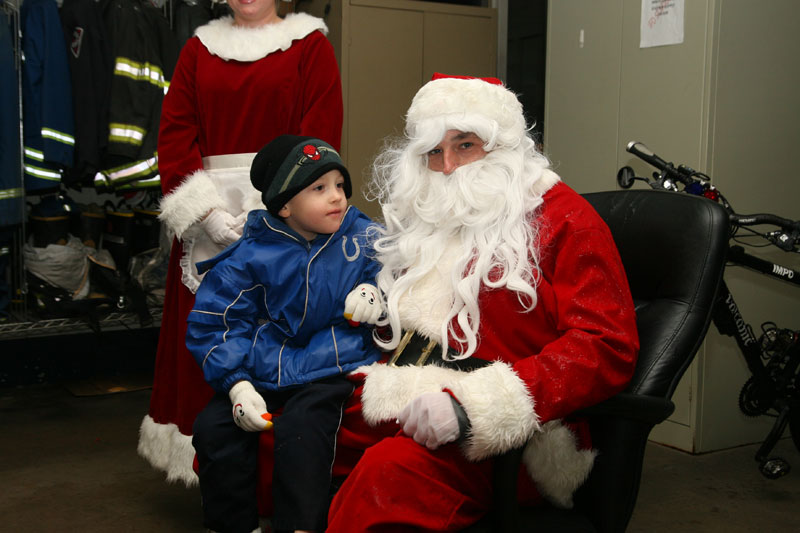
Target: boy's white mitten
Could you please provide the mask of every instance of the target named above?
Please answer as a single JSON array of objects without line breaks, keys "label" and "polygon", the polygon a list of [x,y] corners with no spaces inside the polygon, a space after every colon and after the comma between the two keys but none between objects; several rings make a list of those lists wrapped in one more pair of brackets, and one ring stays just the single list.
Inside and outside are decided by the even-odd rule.
[{"label": "boy's white mitten", "polygon": [[213,242],[222,246],[227,246],[240,238],[242,230],[242,221],[238,220],[229,213],[221,209],[213,208],[199,223],[200,225]]},{"label": "boy's white mitten", "polygon": [[381,316],[383,309],[379,296],[378,290],[375,286],[365,283],[361,283],[346,296],[344,311],[344,317],[354,325],[360,323],[375,324]]},{"label": "boy's white mitten", "polygon": [[244,380],[236,383],[229,391],[229,396],[233,405],[233,417],[236,424],[245,431],[256,432],[262,431],[271,427],[271,423],[262,416],[267,413],[266,404],[262,396],[258,393],[250,382]]},{"label": "boy's white mitten", "polygon": [[398,423],[402,425],[403,432],[410,436],[417,442],[433,450],[444,444],[455,441],[459,437],[461,432],[452,397],[445,391],[421,394],[409,403],[398,416]]}]

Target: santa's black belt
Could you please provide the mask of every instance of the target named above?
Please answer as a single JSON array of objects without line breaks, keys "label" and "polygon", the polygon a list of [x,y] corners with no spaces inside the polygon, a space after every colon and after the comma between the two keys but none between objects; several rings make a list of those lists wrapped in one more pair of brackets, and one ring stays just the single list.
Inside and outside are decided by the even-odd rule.
[{"label": "santa's black belt", "polygon": [[[471,371],[489,364],[486,360],[470,357],[464,359],[450,360],[443,359],[442,347],[434,340],[427,339],[413,330],[408,330],[404,334],[389,360],[388,365],[393,366],[403,366],[410,365],[421,366],[430,364],[463,371]],[[448,359],[452,359],[460,353],[449,346],[447,351]]]}]

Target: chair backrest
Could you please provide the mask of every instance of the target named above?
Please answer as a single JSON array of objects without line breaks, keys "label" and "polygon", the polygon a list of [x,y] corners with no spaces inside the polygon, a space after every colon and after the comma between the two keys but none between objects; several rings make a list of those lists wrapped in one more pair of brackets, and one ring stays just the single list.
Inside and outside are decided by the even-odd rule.
[{"label": "chair backrest", "polygon": [[634,375],[625,393],[606,402],[614,407],[610,410],[601,403],[599,413],[589,417],[593,444],[600,452],[589,479],[576,496],[577,513],[588,518],[597,532],[616,533],[625,531],[636,503],[647,440],[652,427],[668,416],[674,407],[670,399],[678,382],[698,350],[708,329],[726,261],[730,227],[728,214],[722,206],[704,198],[666,191],[644,190],[624,190],[584,195],[607,223],[618,247],[627,275],[636,308],[640,350]]},{"label": "chair backrest", "polygon": [[517,509],[515,493],[520,451],[495,459],[495,522],[490,531],[595,531],[603,533],[625,532],[637,499],[646,444],[653,425],[663,420],[674,409],[670,398],[678,382],[695,355],[707,332],[726,260],[730,227],[728,214],[723,207],[707,199],[686,194],[648,189],[592,193],[583,195],[609,226],[624,265],[636,308],[640,350],[634,375],[627,391],[580,413],[589,419],[593,445],[599,452],[590,476],[575,496],[575,508],[568,511],[547,507]]},{"label": "chair backrest", "polygon": [[620,253],[627,275],[636,308],[637,322],[641,345],[636,369],[628,391],[638,394],[670,398],[678,382],[700,346],[710,324],[711,312],[725,265],[730,226],[728,214],[722,206],[705,198],[665,191],[627,190],[593,193],[583,195],[608,224]]}]

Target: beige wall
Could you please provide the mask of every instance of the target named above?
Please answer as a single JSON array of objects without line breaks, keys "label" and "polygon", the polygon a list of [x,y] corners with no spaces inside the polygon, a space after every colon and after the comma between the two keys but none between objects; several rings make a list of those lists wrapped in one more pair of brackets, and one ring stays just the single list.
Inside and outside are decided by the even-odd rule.
[{"label": "beige wall", "polygon": [[[364,199],[365,186],[369,176],[370,164],[387,137],[402,134],[405,113],[416,91],[436,72],[461,75],[496,76],[497,36],[497,14],[495,9],[406,0],[343,0],[331,3],[332,8],[326,20],[329,27],[329,38],[334,45],[342,74],[345,120],[343,134],[342,155],[353,177],[354,193],[352,203],[373,217],[379,217],[377,205]],[[309,12],[322,17],[326,3],[316,0],[307,6]]]}]

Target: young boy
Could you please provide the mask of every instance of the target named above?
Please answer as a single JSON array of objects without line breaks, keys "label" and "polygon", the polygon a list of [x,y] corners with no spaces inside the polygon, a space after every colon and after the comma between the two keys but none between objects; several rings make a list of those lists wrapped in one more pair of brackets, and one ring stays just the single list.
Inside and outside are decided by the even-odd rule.
[{"label": "young boy", "polygon": [[[272,427],[275,436],[273,486],[273,530],[324,530],[326,526],[331,468],[343,406],[353,387],[344,374],[379,358],[370,328],[354,326],[351,322],[375,323],[382,312],[373,280],[379,266],[372,260],[367,233],[372,221],[346,202],[352,192],[349,174],[333,147],[315,138],[283,135],[265,146],[256,156],[251,167],[251,179],[268,210],[251,210],[241,238],[212,259],[198,264],[198,270],[206,273],[188,319],[187,345],[217,394],[195,420],[193,442],[197,454],[205,527],[218,531],[250,532],[258,527],[256,492],[259,431]],[[274,426],[263,416],[282,407],[282,412],[274,418]]]}]

